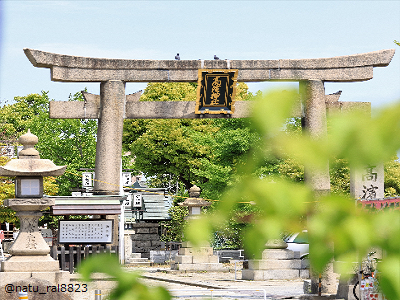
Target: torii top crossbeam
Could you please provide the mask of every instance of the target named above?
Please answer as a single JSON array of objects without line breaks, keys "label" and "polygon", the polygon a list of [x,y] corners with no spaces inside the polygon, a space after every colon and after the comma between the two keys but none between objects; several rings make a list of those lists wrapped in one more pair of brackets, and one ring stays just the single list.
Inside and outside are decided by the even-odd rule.
[{"label": "torii top crossbeam", "polygon": [[[99,193],[109,194],[118,193],[123,125],[124,118],[195,118],[195,102],[139,102],[135,96],[125,94],[125,82],[189,82],[198,81],[198,69],[238,69],[237,80],[245,82],[274,81],[300,81],[304,101],[306,127],[313,136],[317,137],[326,133],[326,109],[332,99],[337,102],[339,95],[325,95],[324,82],[342,82],[365,81],[373,78],[373,68],[388,66],[394,54],[394,49],[338,57],[310,59],[250,60],[137,60],[94,58],[62,55],[30,49],[24,49],[25,54],[35,67],[51,68],[51,81],[72,82],[100,82],[100,96],[89,94],[84,95],[86,102],[60,101],[51,101],[50,106],[50,118],[99,118],[97,138],[96,161],[96,179],[94,189]],[[329,190],[329,171],[316,174],[310,173],[308,178],[315,190]],[[249,101],[236,101],[234,117],[248,117]]]},{"label": "torii top crossbeam", "polygon": [[136,60],[95,58],[63,55],[30,49],[24,49],[25,54],[35,67],[51,68],[51,81],[74,82],[101,82],[111,80],[120,80],[126,82],[144,82],[171,81],[176,82],[197,81],[198,69],[239,69],[238,81],[253,82],[272,80],[281,80],[296,81],[312,79],[329,82],[362,81],[373,79],[373,67],[383,67],[389,64],[394,54],[394,49],[378,51],[360,54],[328,58],[306,59],[254,60]]}]

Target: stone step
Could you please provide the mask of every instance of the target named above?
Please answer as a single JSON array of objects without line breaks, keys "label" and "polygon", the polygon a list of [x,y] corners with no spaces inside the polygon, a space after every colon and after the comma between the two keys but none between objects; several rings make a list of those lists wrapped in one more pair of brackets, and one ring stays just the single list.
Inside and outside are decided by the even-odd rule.
[{"label": "stone step", "polygon": [[130,267],[138,266],[136,267],[147,266],[151,266],[151,262],[149,261],[145,262],[127,262],[123,265],[125,266]]},{"label": "stone step", "polygon": [[195,263],[193,264],[200,263],[219,263],[218,258],[218,256],[200,255],[194,255],[196,256],[188,255],[176,255],[175,258],[175,262],[179,263],[180,264],[190,264]]},{"label": "stone step", "polygon": [[262,255],[262,259],[265,260],[269,259],[282,260],[299,259],[300,257],[299,252],[295,252],[287,249],[267,249],[263,251]]},{"label": "stone step", "polygon": [[229,271],[229,268],[220,263],[200,263],[184,264],[172,263],[171,266],[171,270],[188,271]]},{"label": "stone step", "polygon": [[131,262],[139,263],[144,262],[148,262],[149,260],[150,259],[144,258],[135,258],[131,259],[133,258],[128,258],[128,261]]},{"label": "stone step", "polygon": [[300,270],[292,269],[284,269],[262,270],[251,270],[245,269],[247,270],[242,270],[242,279],[245,280],[253,280],[257,281],[270,280],[286,280],[297,279],[301,278],[300,275]]},{"label": "stone step", "polygon": [[301,260],[299,259],[283,260],[278,260],[269,259],[265,260],[249,260],[248,263],[248,269],[255,270],[261,270],[280,269],[301,269]]},{"label": "stone step", "polygon": [[125,263],[125,265],[130,266],[149,266],[151,265],[151,261],[149,259],[145,258],[128,258]]},{"label": "stone step", "polygon": [[131,253],[130,257],[128,258],[133,259],[140,259],[141,257],[141,253]]}]

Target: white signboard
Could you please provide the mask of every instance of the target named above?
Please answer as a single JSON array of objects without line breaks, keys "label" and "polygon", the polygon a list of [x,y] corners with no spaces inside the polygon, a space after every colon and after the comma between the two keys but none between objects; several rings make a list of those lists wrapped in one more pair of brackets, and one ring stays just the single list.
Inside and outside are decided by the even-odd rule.
[{"label": "white signboard", "polygon": [[130,208],[131,207],[132,199],[132,194],[130,193],[126,193],[128,194],[124,194],[127,196],[126,200],[124,200],[123,204],[126,208]]},{"label": "white signboard", "polygon": [[82,175],[82,187],[92,187],[93,185],[93,174],[90,172],[83,172]]},{"label": "white signboard", "polygon": [[132,178],[131,173],[127,172],[123,172],[122,174],[123,182],[123,186],[131,186],[132,184]]},{"label": "white signboard", "polygon": [[77,244],[100,243],[112,243],[113,224],[113,220],[87,220],[67,221],[59,220],[59,244]]},{"label": "white signboard", "polygon": [[383,164],[379,164],[375,165],[369,165],[363,168],[356,170],[352,169],[350,175],[350,191],[352,196],[356,199],[366,200],[383,199],[384,197],[384,168]]},{"label": "white signboard", "polygon": [[14,158],[14,146],[5,146],[1,147],[1,154],[2,156],[6,156],[10,158]]},{"label": "white signboard", "polygon": [[137,194],[137,193],[133,195],[133,207],[136,207],[141,208],[142,206],[142,196],[141,194]]}]

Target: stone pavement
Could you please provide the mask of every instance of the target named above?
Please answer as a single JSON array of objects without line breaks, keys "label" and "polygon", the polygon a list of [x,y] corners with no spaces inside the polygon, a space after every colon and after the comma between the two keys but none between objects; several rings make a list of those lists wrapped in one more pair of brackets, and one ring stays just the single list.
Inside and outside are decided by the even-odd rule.
[{"label": "stone pavement", "polygon": [[[303,280],[280,280],[258,281],[241,280],[241,273],[239,269],[236,275],[236,280],[234,269],[229,272],[182,272],[170,270],[168,266],[154,267],[126,268],[127,272],[139,270],[142,274],[144,283],[150,286],[163,286],[171,292],[175,299],[245,299],[266,299],[270,300],[275,299],[299,299],[303,300],[314,299],[309,295],[304,295],[303,290]],[[97,274],[94,281],[88,284],[88,292],[84,293],[73,293],[73,300],[94,300],[94,290],[100,288],[103,300],[115,283],[103,275]],[[73,274],[71,283],[79,283],[79,274]],[[328,299],[326,297],[317,299]]]}]

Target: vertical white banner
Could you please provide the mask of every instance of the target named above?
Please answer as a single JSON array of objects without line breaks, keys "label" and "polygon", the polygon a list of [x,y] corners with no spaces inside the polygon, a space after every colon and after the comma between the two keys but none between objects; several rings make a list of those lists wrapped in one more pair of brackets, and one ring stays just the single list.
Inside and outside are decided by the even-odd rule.
[{"label": "vertical white banner", "polygon": [[93,174],[90,172],[83,172],[82,175],[82,186],[83,188],[88,187],[92,187],[93,185]]},{"label": "vertical white banner", "polygon": [[130,172],[123,172],[122,174],[122,178],[123,186],[131,186],[132,184],[132,176]]}]

